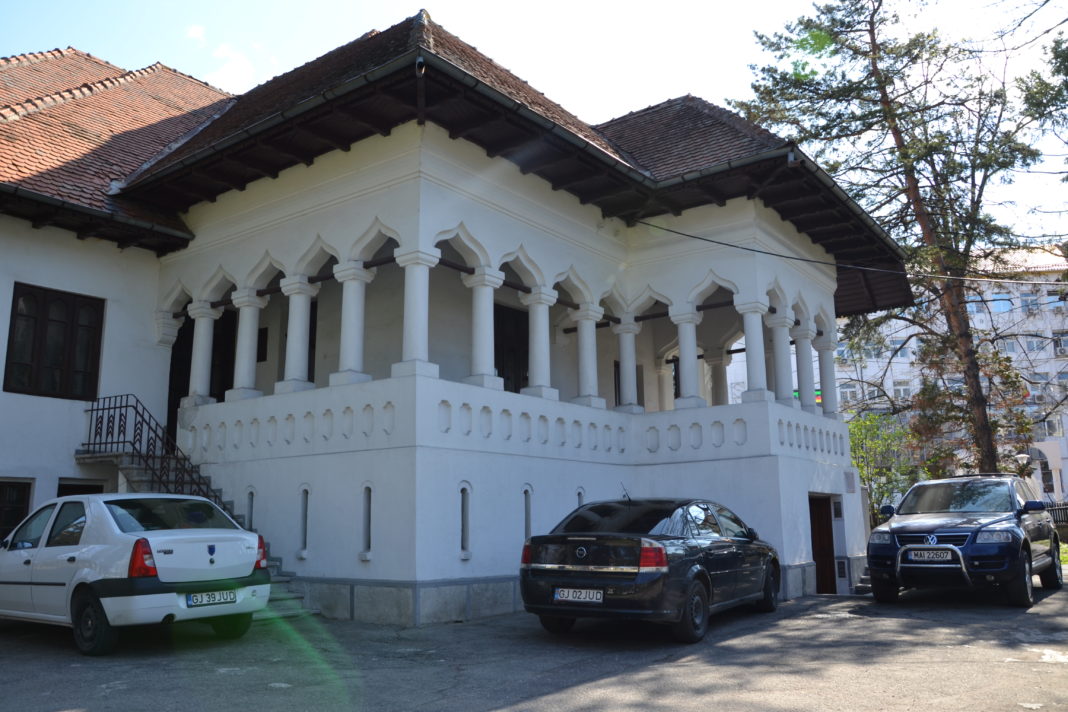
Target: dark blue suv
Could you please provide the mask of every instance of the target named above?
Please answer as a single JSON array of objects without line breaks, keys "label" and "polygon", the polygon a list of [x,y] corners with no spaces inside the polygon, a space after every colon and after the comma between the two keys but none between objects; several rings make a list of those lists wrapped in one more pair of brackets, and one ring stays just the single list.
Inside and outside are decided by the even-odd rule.
[{"label": "dark blue suv", "polygon": [[1032,575],[1039,574],[1043,588],[1060,589],[1063,581],[1057,532],[1052,519],[1027,479],[1002,474],[967,476],[921,482],[910,489],[896,510],[887,504],[881,511],[892,518],[872,531],[868,544],[867,557],[873,595],[879,603],[895,602],[902,587],[965,586],[993,585],[1003,587],[1011,604],[1029,608],[1034,602]]}]

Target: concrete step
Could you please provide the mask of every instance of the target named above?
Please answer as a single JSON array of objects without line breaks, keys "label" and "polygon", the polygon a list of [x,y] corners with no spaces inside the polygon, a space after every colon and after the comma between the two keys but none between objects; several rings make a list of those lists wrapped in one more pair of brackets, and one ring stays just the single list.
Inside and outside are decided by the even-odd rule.
[{"label": "concrete step", "polygon": [[272,581],[271,595],[267,607],[254,613],[254,620],[275,620],[301,618],[317,615],[319,611],[306,608],[303,602],[304,598],[303,594],[291,591],[286,584],[277,585]]}]

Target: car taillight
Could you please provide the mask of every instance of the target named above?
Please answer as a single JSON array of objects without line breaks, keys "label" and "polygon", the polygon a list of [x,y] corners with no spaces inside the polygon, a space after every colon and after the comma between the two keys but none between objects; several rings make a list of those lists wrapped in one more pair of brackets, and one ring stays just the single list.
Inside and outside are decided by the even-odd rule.
[{"label": "car taillight", "polygon": [[140,538],[135,543],[132,550],[128,571],[128,578],[144,577],[157,576],[158,574],[149,543],[146,538]]},{"label": "car taillight", "polygon": [[263,536],[259,534],[258,538],[257,551],[257,557],[254,569],[267,569],[268,567],[265,543]]},{"label": "car taillight", "polygon": [[642,539],[639,561],[639,567],[640,571],[667,571],[667,560],[666,549],[662,544],[646,539]]},{"label": "car taillight", "polygon": [[521,568],[529,567],[531,563],[531,547],[529,542],[526,542],[523,547],[521,557]]}]

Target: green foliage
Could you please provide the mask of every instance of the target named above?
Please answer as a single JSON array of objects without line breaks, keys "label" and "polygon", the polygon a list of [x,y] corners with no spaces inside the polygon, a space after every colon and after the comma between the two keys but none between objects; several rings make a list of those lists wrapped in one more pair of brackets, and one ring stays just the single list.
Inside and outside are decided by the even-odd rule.
[{"label": "green foliage", "polygon": [[918,481],[928,476],[925,469],[914,464],[916,444],[913,434],[893,416],[869,412],[856,417],[848,423],[853,464],[857,469],[861,482],[868,489],[871,521],[876,523],[879,507],[885,504],[891,504],[910,487]]},{"label": "green foliage", "polygon": [[[992,215],[990,189],[1038,162],[1039,111],[1048,117],[1068,90],[1050,79],[1018,85],[1032,88],[1028,98],[1022,98],[1017,86],[984,65],[985,55],[965,45],[945,41],[936,30],[906,31],[893,12],[891,0],[838,0],[815,6],[813,16],[801,17],[779,33],[757,37],[776,62],[755,69],[754,100],[731,102],[746,117],[800,144],[907,250],[909,271],[933,276],[912,279],[917,306],[874,319],[853,318],[845,337],[868,338],[879,320],[894,319],[925,340],[928,386],[916,400],[923,408],[916,421],[925,437],[943,437],[974,454],[964,458],[992,468],[997,450],[994,437],[1021,429],[1011,419],[991,417],[989,404],[1011,381],[1011,364],[981,361],[978,346],[991,336],[975,332],[965,307],[968,289],[954,278],[989,277],[998,253],[1027,246],[1029,241]],[[952,457],[929,441],[932,467],[952,467]],[[1068,68],[1068,51],[1058,39],[1053,70]]]}]

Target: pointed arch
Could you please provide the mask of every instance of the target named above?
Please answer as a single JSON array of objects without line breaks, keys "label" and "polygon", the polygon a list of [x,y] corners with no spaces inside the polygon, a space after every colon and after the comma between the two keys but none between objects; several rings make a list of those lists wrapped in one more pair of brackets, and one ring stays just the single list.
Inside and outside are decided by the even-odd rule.
[{"label": "pointed arch", "polygon": [[375,217],[368,228],[357,238],[349,252],[350,259],[360,261],[370,260],[388,240],[392,239],[396,244],[400,244],[400,237],[399,233],[382,222],[379,218]]},{"label": "pointed arch", "polygon": [[468,267],[490,266],[490,259],[488,251],[484,245],[472,235],[462,221],[454,228],[440,232],[434,237],[434,245],[447,241],[461,256]]},{"label": "pointed arch", "polygon": [[516,250],[502,256],[498,268],[508,264],[522,280],[523,284],[529,287],[540,286],[546,286],[544,272],[529,255],[524,246],[520,245]]},{"label": "pointed arch", "polygon": [[661,303],[668,307],[672,306],[672,300],[653,289],[647,284],[637,296],[627,301],[619,290],[617,284],[605,299],[615,314],[625,313],[639,315],[643,313],[656,303]]},{"label": "pointed arch", "polygon": [[714,270],[710,269],[696,288],[691,291],[688,300],[691,303],[696,305],[700,304],[712,294],[721,288],[726,289],[734,295],[738,295],[740,290],[738,286],[733,282],[717,274]]},{"label": "pointed arch", "polygon": [[792,308],[795,319],[802,325],[811,324],[812,320],[812,312],[808,306],[806,301],[803,295],[799,295],[792,305]]},{"label": "pointed arch", "polygon": [[322,239],[320,235],[317,235],[312,244],[295,263],[293,274],[297,275],[312,276],[318,273],[322,267],[331,257],[338,258],[339,254],[337,250]]},{"label": "pointed arch", "polygon": [[250,270],[241,286],[249,288],[262,289],[268,285],[277,273],[284,273],[284,268],[281,262],[272,257],[269,252],[265,251],[254,267]]},{"label": "pointed arch", "polygon": [[559,285],[576,303],[597,303],[593,291],[587,283],[578,275],[572,265],[568,270],[558,275],[554,281],[554,285]]},{"label": "pointed arch", "polygon": [[175,282],[167,292],[165,292],[160,304],[160,310],[168,312],[180,312],[192,299],[192,291],[188,289],[180,280]]},{"label": "pointed arch", "polygon": [[237,281],[220,266],[216,268],[215,272],[208,278],[200,289],[196,291],[197,298],[209,302],[216,301],[220,299],[235,287]]}]

